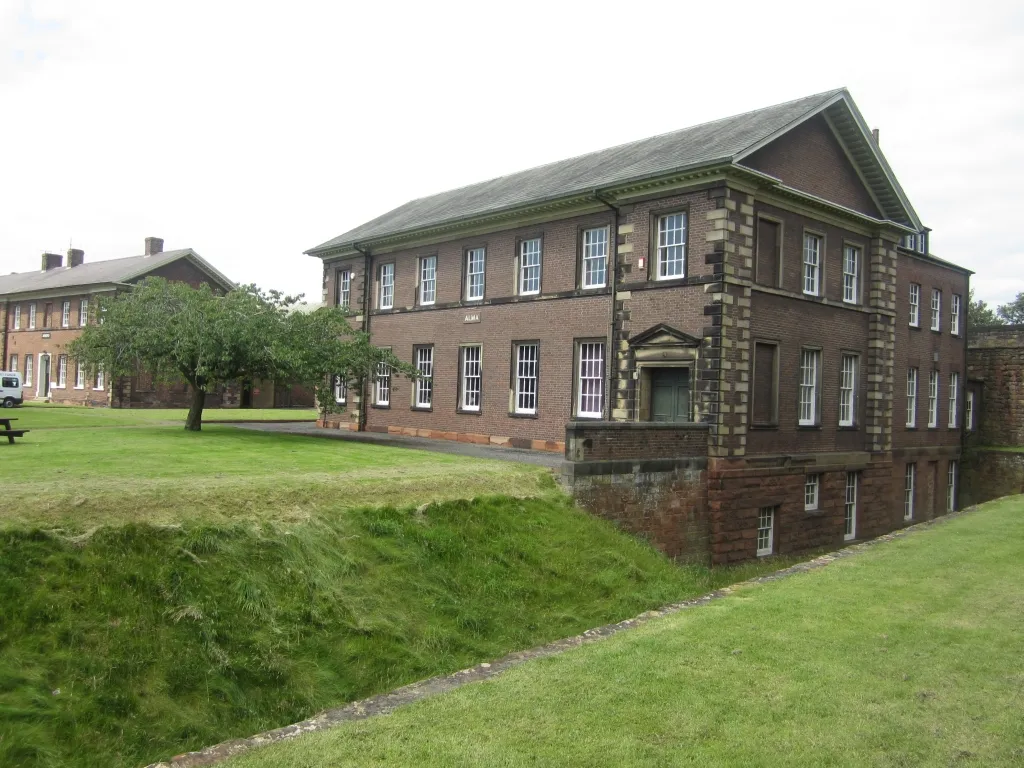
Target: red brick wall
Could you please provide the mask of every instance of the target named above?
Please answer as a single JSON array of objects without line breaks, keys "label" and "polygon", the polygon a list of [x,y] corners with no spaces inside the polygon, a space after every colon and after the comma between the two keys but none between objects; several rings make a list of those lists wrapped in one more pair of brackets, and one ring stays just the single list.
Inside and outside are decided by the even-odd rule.
[{"label": "red brick wall", "polygon": [[[968,285],[966,275],[912,256],[901,249],[898,260],[897,274],[893,408],[893,448],[897,451],[903,448],[933,446],[959,447],[961,440],[959,428],[948,428],[950,373],[959,372],[960,390],[958,398],[958,425],[962,425],[965,403],[966,363],[966,343],[965,339]],[[918,367],[917,408],[917,428],[906,428],[907,400],[906,380],[908,367]],[[928,377],[932,369],[939,370],[938,428],[928,429]],[[912,282],[921,285],[921,320],[919,329],[909,326],[909,287]],[[931,288],[942,289],[941,332],[930,331]],[[952,294],[961,295],[961,313],[960,336],[950,334]]]},{"label": "red brick wall", "polygon": [[974,444],[984,446],[1024,446],[1024,326],[1008,326],[1003,328],[971,330],[968,342],[968,379],[982,384],[975,405],[975,434],[971,437]]},{"label": "red brick wall", "polygon": [[872,216],[880,217],[876,206],[825,120],[819,115],[806,121],[778,139],[744,159],[743,164],[781,179],[785,184]]},{"label": "red brick wall", "polygon": [[[855,309],[755,291],[752,296],[751,335],[753,341],[778,341],[778,406],[779,422],[777,427],[751,427],[747,436],[747,454],[800,452],[863,450],[867,447],[864,429],[867,383],[866,367],[867,357],[868,313]],[[801,351],[804,346],[821,348],[821,425],[816,427],[798,426],[798,407]],[[858,378],[856,418],[854,428],[839,428],[839,392],[841,355],[845,352],[860,354],[861,369]],[[752,378],[761,372],[753,370]]]},{"label": "red brick wall", "polygon": [[[407,313],[375,315],[371,319],[371,334],[374,344],[390,348],[399,358],[413,363],[413,345],[434,343],[433,409],[425,411],[412,408],[412,382],[393,376],[389,408],[370,407],[367,411],[367,429],[378,430],[395,426],[532,439],[561,441],[572,412],[574,338],[606,338],[609,326],[609,298],[605,296],[546,300],[472,308],[433,309]],[[538,412],[536,417],[510,416],[510,389],[513,341],[539,341]],[[481,343],[483,376],[481,411],[471,414],[457,412],[459,376],[458,356],[460,343]],[[479,323],[463,323],[466,313],[479,314]]]}]

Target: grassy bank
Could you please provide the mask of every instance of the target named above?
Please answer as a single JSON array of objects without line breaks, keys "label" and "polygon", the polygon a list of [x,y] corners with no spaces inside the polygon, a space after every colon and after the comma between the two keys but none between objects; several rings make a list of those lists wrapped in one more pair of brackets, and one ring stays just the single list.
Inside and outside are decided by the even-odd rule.
[{"label": "grassy bank", "polygon": [[990,503],[976,513],[874,549],[823,570],[744,590],[729,598],[558,657],[531,663],[495,679],[399,710],[391,716],[351,724],[229,761],[230,768],[323,768],[339,766],[623,766],[1020,766],[1024,760],[1024,543],[1024,496]]},{"label": "grassy bank", "polygon": [[78,539],[37,530],[7,529],[0,542],[0,764],[38,766],[130,766],[301,719],[321,709],[616,620],[770,567],[763,563],[735,572],[676,568],[647,547],[553,498],[537,500],[487,499],[436,504],[417,514],[412,508],[325,509],[303,521],[160,527],[132,524],[104,528]]}]

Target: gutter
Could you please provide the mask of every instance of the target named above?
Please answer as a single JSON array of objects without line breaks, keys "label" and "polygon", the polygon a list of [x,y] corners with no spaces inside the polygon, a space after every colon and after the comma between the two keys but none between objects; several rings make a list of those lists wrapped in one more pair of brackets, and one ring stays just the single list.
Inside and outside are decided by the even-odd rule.
[{"label": "gutter", "polygon": [[[371,304],[370,287],[371,283],[370,276],[370,270],[372,259],[370,249],[362,250],[359,243],[353,243],[353,248],[364,256],[363,303],[363,317],[364,331],[369,338],[370,332],[370,312]],[[359,417],[357,421],[357,431],[361,432],[365,431],[367,418],[367,410],[369,406],[370,398],[367,393],[369,381],[363,380],[361,388]]]},{"label": "gutter", "polygon": [[605,419],[611,422],[612,402],[612,394],[610,390],[613,355],[615,354],[615,314],[617,283],[618,249],[618,231],[621,212],[619,207],[611,203],[603,197],[601,190],[595,189],[592,194],[594,198],[613,211],[613,226],[609,238],[609,246],[611,250],[611,268],[608,282],[611,290],[610,297],[610,314],[608,340],[608,353],[605,364]]}]

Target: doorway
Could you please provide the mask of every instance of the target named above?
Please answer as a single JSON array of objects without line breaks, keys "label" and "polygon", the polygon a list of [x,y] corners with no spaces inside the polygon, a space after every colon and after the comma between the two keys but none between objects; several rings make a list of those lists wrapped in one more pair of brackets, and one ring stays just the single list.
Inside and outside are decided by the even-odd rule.
[{"label": "doorway", "polygon": [[691,421],[690,410],[690,369],[685,367],[675,367],[673,368],[656,368],[651,371],[651,398],[650,419],[655,422],[687,422]]},{"label": "doorway", "polygon": [[40,357],[39,384],[38,382],[37,394],[45,398],[50,396],[51,373],[50,366],[50,355],[43,353]]}]

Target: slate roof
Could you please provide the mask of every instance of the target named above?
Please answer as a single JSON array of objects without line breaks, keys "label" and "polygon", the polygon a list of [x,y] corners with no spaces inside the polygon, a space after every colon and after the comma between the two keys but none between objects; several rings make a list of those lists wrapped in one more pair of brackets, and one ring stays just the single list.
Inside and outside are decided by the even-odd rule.
[{"label": "slate roof", "polygon": [[587,192],[599,188],[721,162],[728,162],[823,107],[836,97],[846,93],[845,89],[837,89],[811,96],[556,162],[412,201],[307,251],[313,255],[363,241],[496,212],[526,204],[541,202]]},{"label": "slate roof", "polygon": [[38,271],[0,275],[0,295],[44,291],[83,286],[124,282],[135,278],[155,269],[189,255],[205,270],[229,286],[234,285],[191,249],[178,249],[148,256],[137,256],[85,263],[75,267],[61,267],[45,271]]}]

